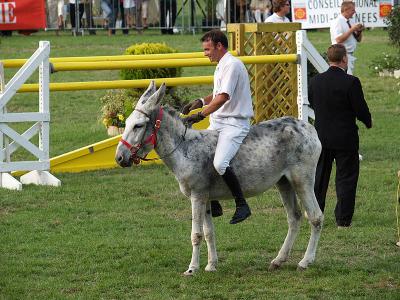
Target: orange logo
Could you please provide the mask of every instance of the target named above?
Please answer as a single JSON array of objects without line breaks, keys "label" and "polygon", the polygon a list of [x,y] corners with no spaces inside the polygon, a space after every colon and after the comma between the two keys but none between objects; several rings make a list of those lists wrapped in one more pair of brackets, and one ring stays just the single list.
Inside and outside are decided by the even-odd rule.
[{"label": "orange logo", "polygon": [[390,4],[380,3],[380,6],[379,11],[380,17],[387,17],[390,13],[392,9],[392,5]]},{"label": "orange logo", "polygon": [[307,19],[306,14],[306,8],[304,7],[300,8],[294,8],[294,15],[296,20],[305,20]]}]

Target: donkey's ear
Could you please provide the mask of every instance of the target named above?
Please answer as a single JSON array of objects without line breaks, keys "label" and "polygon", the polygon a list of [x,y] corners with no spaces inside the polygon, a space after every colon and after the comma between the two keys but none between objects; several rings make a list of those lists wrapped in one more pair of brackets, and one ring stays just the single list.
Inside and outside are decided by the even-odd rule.
[{"label": "donkey's ear", "polygon": [[140,106],[144,105],[147,101],[156,91],[156,86],[154,80],[151,80],[151,81],[146,91],[143,93],[138,102],[139,105],[140,103]]},{"label": "donkey's ear", "polygon": [[158,89],[154,95],[156,99],[156,104],[159,104],[161,100],[162,100],[164,96],[166,91],[166,87],[165,83],[162,83],[162,84],[159,89]]}]

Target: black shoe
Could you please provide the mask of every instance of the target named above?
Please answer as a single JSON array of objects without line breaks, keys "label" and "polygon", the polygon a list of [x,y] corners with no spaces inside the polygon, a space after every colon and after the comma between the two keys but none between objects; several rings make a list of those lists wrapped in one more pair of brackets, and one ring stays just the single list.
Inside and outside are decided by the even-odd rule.
[{"label": "black shoe", "polygon": [[235,224],[243,221],[251,215],[251,212],[249,207],[246,202],[246,204],[238,207],[236,207],[236,209],[235,213],[232,218],[230,222],[230,224]]},{"label": "black shoe", "polygon": [[218,217],[223,215],[223,211],[221,206],[219,202],[217,201],[211,201],[211,211],[212,217]]}]

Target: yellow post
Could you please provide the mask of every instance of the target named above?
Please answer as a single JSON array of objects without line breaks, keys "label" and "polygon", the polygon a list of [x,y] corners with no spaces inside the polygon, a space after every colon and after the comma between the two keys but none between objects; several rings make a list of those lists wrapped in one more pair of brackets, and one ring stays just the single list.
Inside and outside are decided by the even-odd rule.
[{"label": "yellow post", "polygon": [[[132,69],[157,68],[189,67],[204,66],[209,66],[217,64],[212,62],[207,58],[192,58],[190,59],[180,59],[158,60],[121,61],[109,61],[87,62],[64,62],[54,63],[53,66],[54,71],[72,71],[95,70],[109,70]],[[248,57],[250,56],[243,56],[237,57],[246,64],[269,63],[286,62],[293,63],[297,63],[297,54],[286,55],[265,55]]]},{"label": "yellow post", "polygon": [[[51,63],[66,62],[89,62],[112,61],[126,61],[149,60],[174,59],[200,58],[204,57],[204,52],[192,52],[190,53],[179,53],[157,54],[129,55],[102,56],[73,57],[58,57],[49,59]],[[0,61],[4,64],[4,68],[20,68],[28,59],[9,59]],[[237,56],[237,51],[230,51],[231,55]]]}]

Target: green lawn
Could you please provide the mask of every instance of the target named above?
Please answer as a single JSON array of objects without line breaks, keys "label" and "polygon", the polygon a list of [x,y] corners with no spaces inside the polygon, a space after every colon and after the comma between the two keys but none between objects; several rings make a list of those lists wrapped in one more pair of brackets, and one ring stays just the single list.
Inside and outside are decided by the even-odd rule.
[{"label": "green lawn", "polygon": [[[287,228],[286,217],[276,188],[250,200],[253,216],[247,221],[234,227],[228,223],[234,208],[233,200],[223,203],[225,215],[215,220],[220,267],[216,273],[207,273],[202,270],[193,279],[180,276],[189,264],[191,255],[190,229],[191,223],[190,204],[180,192],[172,173],[162,165],[73,174],[57,174],[63,183],[61,188],[25,186],[21,192],[0,190],[0,299],[47,299],[51,298],[108,299],[351,299],[400,299],[400,249],[395,246],[397,239],[395,208],[396,204],[397,172],[400,168],[400,109],[399,80],[377,77],[368,71],[369,61],[378,54],[395,51],[388,45],[386,30],[368,30],[357,52],[356,75],[360,77],[373,117],[374,128],[368,131],[360,124],[360,151],[363,155],[353,227],[348,230],[336,230],[333,214],[335,199],[334,185],[329,186],[325,222],[315,264],[304,272],[296,272],[296,265],[303,255],[309,236],[309,227],[305,221],[290,260],[277,272],[268,272],[269,262],[275,257],[285,237]],[[75,38],[66,33],[58,38],[52,33],[40,33],[29,37],[19,36],[1,39],[0,58],[26,58],[34,52],[40,40],[50,40],[52,57],[121,54],[130,44],[142,42],[165,42],[183,52],[200,51],[199,35],[162,36],[150,31],[141,36],[136,35],[108,37],[103,34]],[[98,120],[100,112],[100,98],[106,91],[60,92],[51,94],[51,157],[106,138],[105,128]],[[118,71],[70,72],[52,74],[52,82],[119,79]],[[37,94],[24,94],[13,99],[8,108],[11,112],[37,108]],[[322,52],[329,44],[329,33],[325,31],[309,32],[310,41]],[[184,70],[184,76],[212,74],[213,68],[193,68]],[[209,87],[192,87],[193,98],[204,93]],[[203,245],[201,268],[207,264],[206,249]],[[7,80],[12,75],[8,69]]]}]

